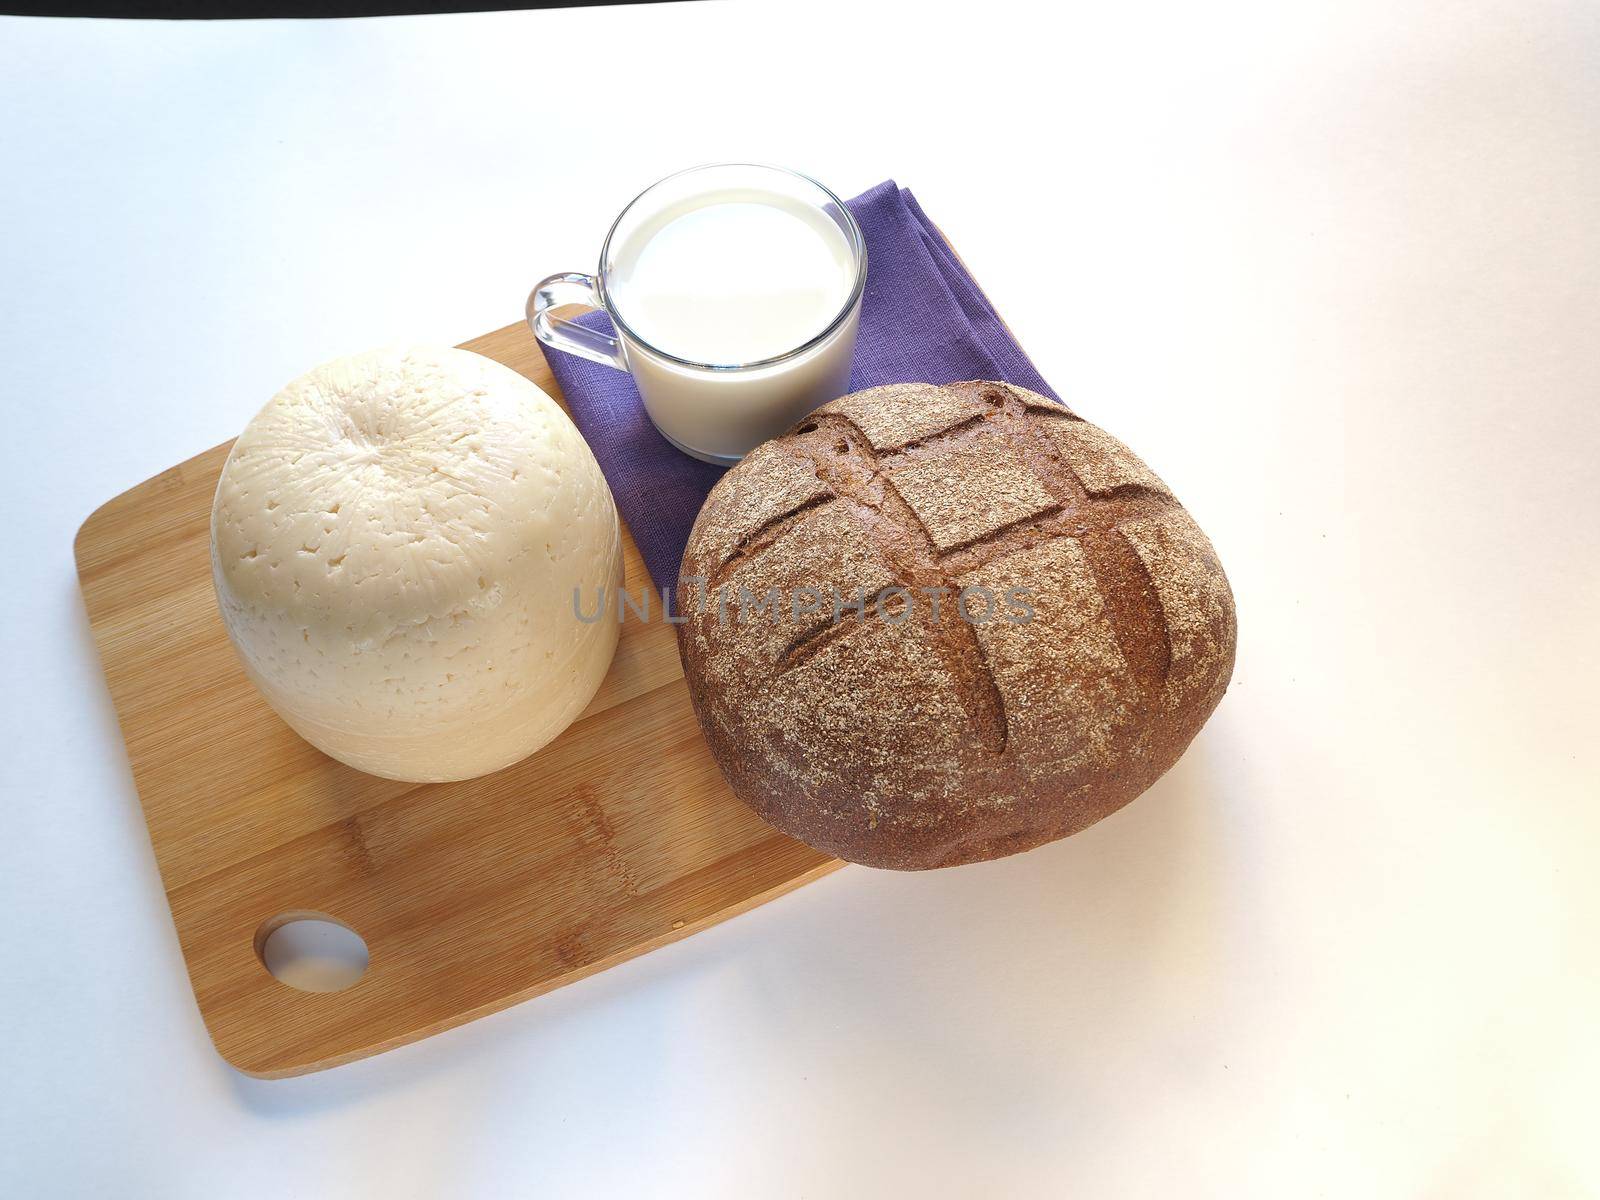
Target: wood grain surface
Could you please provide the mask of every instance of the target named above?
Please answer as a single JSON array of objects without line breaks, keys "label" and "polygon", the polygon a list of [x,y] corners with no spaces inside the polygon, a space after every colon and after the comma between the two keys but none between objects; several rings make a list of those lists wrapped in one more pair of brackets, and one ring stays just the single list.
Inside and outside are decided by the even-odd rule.
[{"label": "wood grain surface", "polygon": [[[226,1061],[251,1076],[282,1077],[327,1068],[428,1036],[560,986],[702,929],[833,870],[842,864],[772,831],[731,795],[702,741],[682,676],[671,626],[627,620],[613,665],[592,704],[566,733],[531,758],[489,777],[452,784],[414,785],[363,775],[324,756],[287,729],[247,681],[216,613],[209,564],[209,507],[229,445],[220,445],[108,501],[82,525],[75,546],[80,582],[194,992],[211,1038]],[[325,914],[357,931],[369,946],[370,964],[359,982],[343,991],[310,994],[277,981],[262,964],[259,944],[278,923],[304,913]],[[465,343],[560,396],[533,335],[520,323]],[[636,593],[649,579],[625,528],[625,581]]]}]

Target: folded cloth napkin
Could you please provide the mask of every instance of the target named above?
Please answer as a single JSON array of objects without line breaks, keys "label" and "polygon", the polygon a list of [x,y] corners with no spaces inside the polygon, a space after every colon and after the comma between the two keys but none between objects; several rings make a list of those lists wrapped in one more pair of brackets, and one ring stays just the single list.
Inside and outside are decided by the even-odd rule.
[{"label": "folded cloth napkin", "polygon": [[[939,384],[976,379],[1005,381],[1056,398],[910,192],[887,180],[847,203],[865,235],[869,267],[850,382],[852,392],[888,383],[921,382]],[[678,451],[654,429],[629,374],[571,355],[547,351],[551,369],[612,490],[620,512],[657,587],[673,588],[691,527],[709,491],[726,468],[703,463]],[[602,311],[580,317],[579,323],[612,334],[612,324]]]}]

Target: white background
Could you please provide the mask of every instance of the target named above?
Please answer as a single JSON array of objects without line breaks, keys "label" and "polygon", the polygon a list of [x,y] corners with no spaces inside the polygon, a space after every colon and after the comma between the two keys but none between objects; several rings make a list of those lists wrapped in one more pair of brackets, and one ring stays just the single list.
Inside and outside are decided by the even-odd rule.
[{"label": "white background", "polygon": [[[1106,4],[1039,15],[990,0],[954,12],[743,3],[354,22],[185,25],[0,20],[0,391],[5,409],[4,801],[0,840],[0,1193],[10,1196],[876,1196],[1575,1197],[1600,1195],[1597,1106],[1600,591],[1600,15],[1591,3]],[[1083,835],[1008,861],[912,877],[852,868],[724,926],[498,1016],[358,1065],[283,1083],[243,1079],[213,1054],[192,1000],[77,591],[70,549],[76,527],[102,500],[235,433],[280,384],[322,359],[405,337],[454,342],[513,321],[535,277],[591,265],[608,219],[642,184],[686,163],[749,156],[798,166],[850,195],[890,175],[916,190],[1056,388],[1161,471],[1213,537],[1237,592],[1241,637],[1235,685],[1179,767],[1138,802]]]}]

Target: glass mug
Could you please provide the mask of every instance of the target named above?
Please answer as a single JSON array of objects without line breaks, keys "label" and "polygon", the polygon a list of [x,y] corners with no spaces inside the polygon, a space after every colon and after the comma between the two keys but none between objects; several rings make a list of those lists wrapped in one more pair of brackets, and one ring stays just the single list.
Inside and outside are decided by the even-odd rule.
[{"label": "glass mug", "polygon": [[[761,442],[778,435],[820,405],[847,392],[867,268],[865,244],[859,226],[840,199],[816,181],[785,169],[757,164],[712,164],[675,173],[641,192],[614,221],[601,250],[598,272],[556,274],[538,283],[527,301],[527,319],[535,335],[545,345],[632,374],[647,413],[657,429],[675,447],[699,460],[731,465]],[[741,215],[753,215],[750,206],[771,206],[784,215],[768,222],[727,229],[729,241],[717,250],[740,256],[749,247],[739,237],[762,237],[761,229],[771,228],[786,253],[797,251],[812,269],[823,262],[822,277],[837,263],[837,281],[820,290],[796,279],[796,295],[809,298],[813,320],[788,314],[787,322],[760,327],[772,295],[781,293],[785,280],[775,278],[780,293],[763,290],[763,299],[740,305],[739,284],[720,291],[713,264],[667,296],[630,293],[632,273],[645,249],[668,225],[718,204],[742,205]],[[641,317],[652,317],[660,327],[663,304],[668,325],[699,320],[702,348],[715,342],[719,320],[744,329],[744,347],[764,346],[757,356],[741,361],[736,342],[728,342],[731,352],[684,353],[684,346],[654,344],[638,331]],[[605,310],[617,336],[611,336],[554,314],[555,307],[572,304]],[[820,258],[817,246],[802,246],[794,238],[796,217],[826,244],[830,258]],[[655,250],[659,262],[671,249]]]}]

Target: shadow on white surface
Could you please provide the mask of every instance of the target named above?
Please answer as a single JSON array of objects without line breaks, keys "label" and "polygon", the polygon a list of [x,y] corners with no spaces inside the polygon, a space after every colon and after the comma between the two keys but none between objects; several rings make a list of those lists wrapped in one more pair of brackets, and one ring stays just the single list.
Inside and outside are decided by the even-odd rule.
[{"label": "shadow on white surface", "polygon": [[[902,1104],[907,1089],[961,1089],[969,1094],[955,1109],[997,1127],[1024,1126],[1061,1101],[1063,1072],[1078,1069],[1071,1045],[1080,1039],[1100,1048],[1156,1040],[1168,1021],[1202,1019],[1223,986],[1221,959],[1205,950],[1221,936],[1206,905],[1228,867],[1220,786],[1198,747],[1148,793],[1090,830],[1013,859],[880,882],[874,904],[852,903],[834,914],[840,937],[805,964],[806,992],[792,988],[793,966],[777,953],[758,955],[747,978],[753,1004],[773,1017],[774,1031],[805,1024],[805,1009],[823,1003],[852,1026],[848,1042],[862,1075],[885,1080]],[[805,1071],[807,1056],[829,1052],[826,1042],[788,1042],[796,1072]],[[888,928],[895,936],[872,936],[863,947],[850,933],[865,922]],[[947,1101],[929,1100],[923,1118],[938,1121],[953,1108]]]}]

